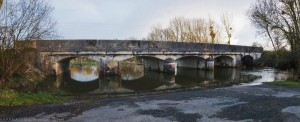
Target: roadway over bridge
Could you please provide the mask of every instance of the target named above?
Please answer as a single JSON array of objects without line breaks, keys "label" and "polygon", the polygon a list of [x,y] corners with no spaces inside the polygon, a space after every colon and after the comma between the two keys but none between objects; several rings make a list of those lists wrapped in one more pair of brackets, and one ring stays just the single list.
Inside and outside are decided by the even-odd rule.
[{"label": "roadway over bridge", "polygon": [[159,71],[169,73],[176,73],[176,66],[181,67],[213,70],[215,66],[226,67],[234,67],[249,66],[258,59],[260,58],[263,48],[259,47],[239,46],[235,45],[215,44],[193,43],[181,42],[159,41],[126,40],[37,40],[33,41],[19,42],[15,45],[27,45],[38,50],[43,68],[47,70],[54,70],[57,75],[67,71],[70,60],[80,57],[88,58],[96,61],[100,63],[99,69],[102,74],[119,74],[119,63],[125,60],[138,57],[143,59],[145,68],[150,68]]}]

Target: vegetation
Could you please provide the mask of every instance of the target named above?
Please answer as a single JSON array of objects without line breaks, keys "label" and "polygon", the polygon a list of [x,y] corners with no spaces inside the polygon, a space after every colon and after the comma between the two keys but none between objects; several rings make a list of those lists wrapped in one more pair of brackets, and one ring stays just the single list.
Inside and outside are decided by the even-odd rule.
[{"label": "vegetation", "polygon": [[[205,43],[222,43],[221,41],[222,35],[222,27],[216,23],[216,22],[211,19],[207,20],[202,18],[193,19],[189,19],[182,17],[175,17],[175,18],[171,20],[168,27],[164,28],[158,25],[153,27],[152,30],[148,36],[148,40],[170,41],[183,42]],[[232,31],[231,22],[229,16],[224,14],[222,20],[225,28],[228,41],[227,43],[230,44],[230,40]]]},{"label": "vegetation", "polygon": [[300,0],[257,0],[255,4],[251,7],[249,11],[249,15],[253,23],[258,29],[259,33],[264,37],[265,37],[271,42],[274,49],[276,55],[274,59],[280,61],[280,56],[281,50],[288,50],[290,57],[285,59],[289,59],[292,67],[290,68],[297,70],[300,77],[300,11]]},{"label": "vegetation", "polygon": [[25,0],[11,1],[7,1],[1,8],[0,15],[0,90],[0,105],[6,106],[19,105],[24,105],[44,103],[55,102],[60,100],[52,95],[48,94],[45,92],[36,92],[39,84],[44,75],[41,71],[40,62],[38,58],[37,53],[35,49],[30,48],[35,45],[14,45],[18,41],[25,41],[45,39],[49,39],[58,37],[55,30],[55,21],[52,20],[51,15],[53,9],[46,1],[42,0]]},{"label": "vegetation", "polygon": [[51,14],[53,9],[46,1],[42,0],[24,0],[12,1],[10,0],[5,2],[8,4],[3,5],[0,12],[0,40],[1,50],[13,48],[15,42],[18,41],[46,39],[56,38],[57,36],[55,29],[55,21],[51,18]]},{"label": "vegetation", "polygon": [[9,90],[1,90],[0,93],[0,106],[12,106],[29,105],[38,104],[55,103],[61,103],[68,99],[67,98],[55,96],[50,94],[46,92],[28,93],[22,93],[15,91],[11,89]]},{"label": "vegetation", "polygon": [[18,45],[14,46],[15,42],[18,41],[36,40],[43,39],[52,38],[56,37],[55,28],[55,22],[51,18],[52,7],[42,0],[20,0],[18,1],[7,1],[5,5],[2,7],[2,11],[0,13],[0,29],[1,27],[0,36],[0,87],[5,84],[12,81],[12,77],[17,76],[22,76],[27,78],[31,78],[32,74],[39,72],[38,70],[39,66],[36,52],[32,49],[26,45]]},{"label": "vegetation", "polygon": [[261,57],[257,62],[258,66],[267,67],[273,67],[277,69],[284,70],[291,70],[295,67],[294,65],[295,63],[293,62],[295,57],[289,52],[291,51],[283,50],[279,50],[277,51],[265,51],[263,52]]},{"label": "vegetation", "polygon": [[71,60],[69,65],[70,67],[79,66],[94,66],[99,65],[99,63],[93,60],[87,58],[79,57],[80,58],[76,58]]},{"label": "vegetation", "polygon": [[12,49],[0,50],[0,87],[11,82],[19,82],[13,79],[15,78],[22,77],[31,80],[33,80],[37,78],[36,76],[42,76],[41,72],[35,67],[37,64],[36,56],[36,52],[34,49],[30,49],[26,48],[28,49],[22,49],[18,50],[16,49]]},{"label": "vegetation", "polygon": [[300,86],[300,82],[298,81],[275,81],[277,82],[273,82],[270,84],[278,85],[291,86]]},{"label": "vegetation", "polygon": [[228,39],[227,45],[228,43],[230,46],[231,41],[232,31],[233,31],[232,24],[232,20],[229,18],[233,18],[227,13],[224,13],[222,16],[223,25],[226,33],[226,35]]},{"label": "vegetation", "polygon": [[80,62],[76,61],[74,62],[70,62],[70,66],[72,67],[73,66],[83,66],[81,65],[88,66],[93,66],[98,65],[98,63],[94,61],[84,61]]}]

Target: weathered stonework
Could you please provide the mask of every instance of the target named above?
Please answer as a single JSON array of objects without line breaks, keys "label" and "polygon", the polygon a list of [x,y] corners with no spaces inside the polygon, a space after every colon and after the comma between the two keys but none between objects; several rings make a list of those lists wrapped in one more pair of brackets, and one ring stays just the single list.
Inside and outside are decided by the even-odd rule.
[{"label": "weathered stonework", "polygon": [[[252,59],[254,62],[261,57],[262,50],[264,49],[259,47],[239,46],[235,45],[215,44],[192,43],[178,42],[156,41],[128,40],[38,40],[34,41],[17,42],[15,47],[21,47],[24,45],[37,49],[40,53],[41,64],[46,71],[50,71],[54,70],[56,75],[58,75],[66,71],[69,61],[74,58],[81,57],[89,58],[100,63],[100,75],[120,75],[120,68],[119,63],[127,59],[138,57],[144,59],[144,64],[145,68],[157,71],[176,74],[176,66],[182,67],[202,69],[213,70],[215,66],[240,67],[244,63],[243,59]],[[175,62],[164,63],[168,59],[172,59]],[[185,59],[185,57],[193,57],[195,58]]]},{"label": "weathered stonework", "polygon": [[214,66],[216,66],[214,64],[214,60],[212,59],[207,59],[206,62],[206,69],[209,70],[214,70]]},{"label": "weathered stonework", "polygon": [[164,70],[162,70],[166,73],[171,74],[176,74],[177,72],[177,64],[175,60],[173,59],[169,59],[171,58],[167,59],[164,61]]},{"label": "weathered stonework", "polygon": [[120,75],[119,64],[118,62],[114,60],[109,60],[111,61],[102,62],[102,64],[100,66],[100,75]]}]

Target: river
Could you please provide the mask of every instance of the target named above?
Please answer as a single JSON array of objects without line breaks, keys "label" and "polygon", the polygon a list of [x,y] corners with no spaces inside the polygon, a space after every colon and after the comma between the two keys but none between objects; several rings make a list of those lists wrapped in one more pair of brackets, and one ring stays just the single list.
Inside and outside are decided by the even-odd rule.
[{"label": "river", "polygon": [[180,68],[178,67],[176,75],[172,75],[154,71],[147,69],[146,70],[142,64],[126,63],[120,65],[120,69],[121,75],[117,76],[99,76],[99,71],[96,65],[76,65],[70,67],[70,71],[63,74],[57,77],[51,81],[54,85],[55,88],[63,94],[116,94],[141,92],[160,91],[169,91],[173,90],[201,88],[205,89],[221,87],[225,87],[235,85],[258,85],[264,82],[273,82],[271,81],[286,79],[288,75],[284,72],[281,72],[271,68],[251,69],[243,70],[235,68],[217,68],[213,71],[200,70],[187,68]]}]

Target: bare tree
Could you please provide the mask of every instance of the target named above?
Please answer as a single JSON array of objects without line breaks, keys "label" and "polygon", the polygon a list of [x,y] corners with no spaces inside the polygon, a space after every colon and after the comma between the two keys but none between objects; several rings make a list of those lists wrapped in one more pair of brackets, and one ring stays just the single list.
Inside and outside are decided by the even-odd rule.
[{"label": "bare tree", "polygon": [[174,36],[171,38],[178,42],[179,41],[184,41],[185,39],[185,23],[186,19],[182,17],[175,17],[175,18],[171,20],[168,28],[172,34]]},{"label": "bare tree", "polygon": [[276,6],[274,2],[275,1],[271,1],[267,0],[269,1],[257,1],[255,6],[253,6],[250,10],[250,17],[252,21],[256,26],[259,30],[259,33],[269,38],[270,42],[271,42],[274,49],[276,51],[278,46],[276,46],[274,40],[274,36],[275,36],[272,30],[273,30],[272,23],[275,23],[273,22],[279,19],[277,18],[273,18],[277,16],[275,12],[273,12],[276,7]]},{"label": "bare tree", "polygon": [[215,42],[216,33],[214,27],[214,23],[215,25],[214,20],[213,22],[210,18],[209,22],[209,26],[211,41],[211,43],[214,44]]},{"label": "bare tree", "polygon": [[148,36],[149,39],[152,40],[165,40],[161,38],[163,38],[161,27],[162,28],[160,25],[156,25],[154,26],[153,26],[151,31]]},{"label": "bare tree", "polygon": [[30,76],[38,76],[39,72],[36,67],[35,63],[38,59],[36,58],[36,54],[35,50],[29,49],[17,49],[13,47],[16,41],[36,40],[43,39],[47,39],[56,38],[57,34],[55,28],[56,23],[51,17],[51,13],[53,9],[46,1],[42,0],[6,0],[1,8],[0,15],[0,77],[0,87],[7,82],[12,81],[13,75],[23,76],[29,79],[33,77]]},{"label": "bare tree", "polygon": [[[210,32],[210,21],[201,18],[193,19],[187,19],[183,17],[175,17],[175,18],[171,20],[168,27],[164,28],[160,26],[153,26],[152,31],[149,33],[148,38],[150,40],[161,40],[165,41],[188,42],[209,43]],[[215,22],[211,21],[212,25],[211,26],[214,32],[214,41],[210,41],[215,43],[216,41],[218,44],[221,36],[220,26],[218,26]]]},{"label": "bare tree", "polygon": [[259,30],[260,33],[267,36],[271,42],[274,49],[275,50],[282,47],[280,47],[280,45],[285,45],[281,43],[286,43],[286,40],[289,45],[290,45],[290,49],[293,51],[297,50],[299,46],[300,42],[299,28],[300,16],[299,14],[300,8],[299,0],[263,0],[265,1],[258,0],[254,6],[249,10],[251,20],[256,26]]},{"label": "bare tree", "polygon": [[254,47],[262,47],[262,45],[261,44],[257,42],[253,42],[252,45]]},{"label": "bare tree", "polygon": [[255,4],[253,4],[253,5],[249,11],[249,15],[252,21],[258,29],[261,34],[268,37],[275,51],[285,47],[285,45],[291,46],[290,47],[291,53],[293,54],[295,58],[295,62],[298,62],[297,67],[299,71],[300,69],[300,15],[300,0],[257,0]]},{"label": "bare tree", "polygon": [[210,18],[209,21],[209,34],[211,38],[210,43],[214,44],[218,44],[223,43],[221,39],[222,35],[222,30],[220,26],[221,25],[219,25],[214,21]]},{"label": "bare tree", "polygon": [[21,40],[27,40],[48,39],[57,37],[57,32],[56,34],[55,27],[56,23],[51,17],[51,13],[53,9],[48,3],[43,0],[19,0],[17,1],[6,1],[6,4],[4,4],[0,13],[0,42],[1,40],[0,44],[2,48],[9,48],[13,47],[14,42]]},{"label": "bare tree", "polygon": [[232,25],[232,16],[231,16],[227,13],[223,13],[222,18],[223,25],[227,36],[228,40],[227,44],[230,45],[231,41],[232,34],[233,30]]}]

